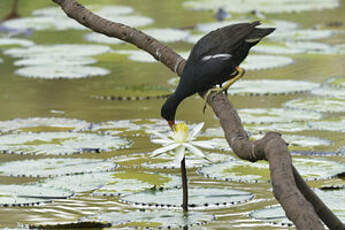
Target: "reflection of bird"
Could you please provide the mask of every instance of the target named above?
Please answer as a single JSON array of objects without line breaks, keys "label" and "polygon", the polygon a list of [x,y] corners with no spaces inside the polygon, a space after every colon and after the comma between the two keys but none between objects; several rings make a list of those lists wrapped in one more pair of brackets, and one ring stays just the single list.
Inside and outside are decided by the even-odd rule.
[{"label": "reflection of bird", "polygon": [[216,30],[209,33],[199,40],[193,48],[187,61],[179,83],[175,91],[166,101],[162,107],[161,112],[161,116],[168,121],[171,128],[173,128],[177,107],[185,98],[190,96],[197,92],[204,92],[210,89],[216,85],[221,85],[226,82],[223,88],[215,91],[224,91],[244,74],[244,70],[238,66],[247,56],[250,48],[258,43],[261,39],[274,31],[274,28],[255,28],[261,23],[257,21],[252,23],[242,23],[230,25]]},{"label": "reflection of bird", "polygon": [[219,21],[223,21],[227,18],[231,17],[231,16],[227,11],[222,8],[218,8],[217,12],[216,12],[215,16],[218,22]]}]

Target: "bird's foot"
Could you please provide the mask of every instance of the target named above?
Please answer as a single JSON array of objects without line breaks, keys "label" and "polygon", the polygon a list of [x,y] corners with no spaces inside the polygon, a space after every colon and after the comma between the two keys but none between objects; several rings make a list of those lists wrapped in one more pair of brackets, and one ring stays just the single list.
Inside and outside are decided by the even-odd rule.
[{"label": "bird's foot", "polygon": [[226,92],[227,92],[228,88],[232,85],[238,80],[243,77],[244,73],[245,75],[245,70],[242,68],[238,66],[236,66],[235,69],[236,71],[231,75],[233,76],[230,80],[226,81],[223,87],[222,88],[223,91]]},{"label": "bird's foot", "polygon": [[205,113],[207,106],[207,99],[209,95],[213,94],[215,94],[211,96],[214,97],[215,97],[215,96],[224,92],[225,92],[223,88],[224,87],[218,88],[215,87],[210,89],[204,94],[204,97],[205,103],[203,109],[203,113]]}]

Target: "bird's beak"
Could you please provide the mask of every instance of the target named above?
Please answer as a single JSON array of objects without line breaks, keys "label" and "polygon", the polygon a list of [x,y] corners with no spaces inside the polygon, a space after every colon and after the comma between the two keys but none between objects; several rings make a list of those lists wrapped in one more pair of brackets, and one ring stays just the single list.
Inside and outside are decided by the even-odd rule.
[{"label": "bird's beak", "polygon": [[175,131],[175,121],[174,120],[170,120],[169,122],[168,120],[168,123],[172,131]]}]

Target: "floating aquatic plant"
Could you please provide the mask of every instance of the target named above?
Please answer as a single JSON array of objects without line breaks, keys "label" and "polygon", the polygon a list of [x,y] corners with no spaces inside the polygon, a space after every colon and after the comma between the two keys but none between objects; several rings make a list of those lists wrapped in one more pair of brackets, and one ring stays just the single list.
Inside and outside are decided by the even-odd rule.
[{"label": "floating aquatic plant", "polygon": [[[271,181],[270,180],[269,164],[265,161],[260,161],[253,163],[245,161],[237,160],[233,160],[227,162],[219,163],[203,167],[198,172],[205,177],[220,180],[241,182],[250,183],[255,183],[260,182],[262,183]],[[310,181],[333,178],[339,174],[345,172],[345,164],[325,159],[311,158],[293,158],[293,163],[302,176],[305,180]]]},{"label": "floating aquatic plant", "polygon": [[132,228],[143,229],[168,229],[189,227],[202,225],[207,223],[215,219],[214,216],[203,212],[191,211],[187,213],[177,210],[159,210],[139,209],[141,210],[122,212],[117,211],[111,212],[98,214],[82,218],[81,221],[98,221],[112,224],[112,226],[123,225],[127,225]]},{"label": "floating aquatic plant", "polygon": [[164,42],[168,43],[171,42],[175,42],[183,40],[187,38],[188,35],[189,37],[189,32],[184,30],[167,28],[168,29],[163,29],[153,28],[151,29],[146,29],[142,31],[147,34],[148,34],[158,40]]},{"label": "floating aquatic plant", "polygon": [[339,88],[345,88],[345,77],[333,77],[335,78],[331,78],[326,81],[326,84],[332,87]]},{"label": "floating aquatic plant", "polygon": [[[222,208],[246,202],[254,198],[254,196],[252,193],[244,191],[225,188],[190,188],[190,204],[187,206],[192,209],[207,209]],[[150,192],[142,192],[124,196],[120,198],[122,201],[141,208],[165,208],[176,209],[181,208],[181,204],[182,200],[180,195],[181,189],[176,188],[174,189],[169,189],[160,191]]]},{"label": "floating aquatic plant", "polygon": [[311,93],[320,96],[333,97],[341,99],[345,99],[345,90],[340,88],[336,88],[327,86],[323,86],[323,87],[316,88],[311,91]]},{"label": "floating aquatic plant", "polygon": [[124,41],[113,37],[109,37],[105,35],[99,33],[93,32],[86,34],[84,38],[85,38],[85,40],[93,42],[108,44],[122,44],[126,43]]},{"label": "floating aquatic plant", "polygon": [[[308,92],[315,88],[319,87],[318,83],[309,82],[307,81],[285,80],[273,80],[266,79],[262,80],[243,80],[237,81],[230,89],[229,87],[228,93],[232,95],[256,96],[269,95],[277,95],[292,94],[303,93]],[[280,86],[284,85],[284,87]]]},{"label": "floating aquatic plant", "polygon": [[30,184],[28,185],[0,185],[0,207],[28,206],[37,205],[44,203],[50,202],[55,199],[65,199],[71,197],[74,193],[67,190],[48,187],[43,187],[38,184]]},{"label": "floating aquatic plant", "polygon": [[[215,22],[199,24],[196,27],[197,30],[201,32],[207,33],[215,30],[222,27],[237,23],[244,23],[249,21],[247,20],[230,20],[232,21],[227,21]],[[276,31],[274,32],[281,31],[288,31],[296,29],[298,26],[298,24],[294,22],[278,20],[272,20],[270,21],[264,22],[265,27],[275,27]]]},{"label": "floating aquatic plant", "polygon": [[51,177],[69,175],[83,174],[87,173],[102,172],[109,171],[117,168],[117,165],[111,161],[107,160],[90,159],[74,158],[51,158],[47,159],[31,160],[16,161],[6,162],[0,164],[0,175],[12,176],[19,177]]},{"label": "floating aquatic plant", "polygon": [[110,71],[106,69],[98,67],[86,66],[71,66],[57,65],[52,66],[36,66],[24,67],[19,69],[15,71],[15,75],[16,74],[23,77],[31,78],[52,79],[75,79],[91,77],[109,75]]},{"label": "floating aquatic plant", "polygon": [[74,44],[53,44],[49,45],[37,45],[24,48],[13,48],[5,50],[3,54],[9,55],[16,58],[29,58],[38,57],[45,58],[58,57],[62,58],[68,57],[72,57],[89,56],[102,54],[111,51],[111,48],[107,46],[101,45]]},{"label": "floating aquatic plant", "polygon": [[63,58],[55,56],[49,57],[39,56],[35,56],[33,57],[25,58],[15,61],[14,64],[16,66],[79,66],[84,65],[93,64],[97,62],[97,60],[89,57],[81,56],[80,57],[76,56],[70,56],[72,57],[67,56]]},{"label": "floating aquatic plant", "polygon": [[120,23],[133,27],[140,27],[149,25],[154,23],[154,19],[151,18],[146,16],[128,15],[122,15],[120,16],[112,14],[107,14],[109,15],[103,15],[103,17],[110,21],[114,21],[115,22]]},{"label": "floating aquatic plant", "polygon": [[181,178],[177,176],[173,175],[152,173],[148,172],[136,171],[117,171],[111,175],[112,178],[103,186],[94,191],[91,195],[98,196],[113,196],[126,195],[147,190],[151,190],[152,191],[170,188],[176,187],[181,184]]},{"label": "floating aquatic plant", "polygon": [[[129,57],[128,58],[133,61],[150,63],[157,62],[152,55],[144,51],[140,50],[116,50],[115,53],[129,55]],[[187,58],[189,54],[189,52],[181,52],[179,53],[182,57]]]},{"label": "floating aquatic plant", "polygon": [[245,124],[244,126],[247,131],[254,133],[259,133],[263,131],[267,131],[286,132],[299,132],[303,131],[310,130],[310,127],[309,127],[307,122],[303,121],[291,121],[289,122],[281,122],[273,123],[253,124]]},{"label": "floating aquatic plant", "polygon": [[31,133],[22,132],[17,134],[8,134],[0,136],[0,152],[4,153],[17,154],[52,155],[59,155],[80,154],[84,152],[94,152],[98,153],[103,152],[107,152],[116,150],[126,148],[130,145],[130,141],[115,136],[86,133],[66,132],[53,132]]},{"label": "floating aquatic plant", "polygon": [[345,132],[345,117],[338,117],[334,118],[320,121],[312,121],[308,122],[308,126],[313,130],[318,130],[334,132]]},{"label": "floating aquatic plant", "polygon": [[310,10],[314,10],[331,9],[335,8],[339,6],[338,0],[317,0],[313,1],[303,0],[298,1],[282,0],[278,2],[274,0],[245,0],[247,1],[239,0],[234,0],[230,2],[226,2],[221,0],[204,0],[198,1],[193,0],[189,1],[185,1],[183,5],[187,8],[195,10],[216,10],[219,8],[223,8],[228,11],[232,12],[241,13],[247,13],[251,12],[255,10],[261,11],[267,13],[293,12],[298,12]]},{"label": "floating aquatic plant", "polygon": [[268,37],[273,40],[285,41],[304,40],[324,39],[330,37],[335,34],[333,33],[335,32],[328,30],[310,30],[304,29],[306,30],[298,30],[282,31],[275,33]]},{"label": "floating aquatic plant", "polygon": [[[314,191],[317,195],[332,211],[336,216],[340,218],[341,221],[345,222],[345,204],[344,199],[345,193],[345,189],[333,190],[329,190],[325,191],[317,189],[314,189]],[[259,210],[254,211],[249,215],[253,218],[274,224],[285,225],[292,226],[293,224],[286,216],[284,211],[281,206],[272,206]]]},{"label": "floating aquatic plant", "polygon": [[303,110],[299,110],[280,108],[252,108],[248,109],[239,109],[238,112],[241,119],[244,123],[254,124],[271,123],[283,122],[302,121],[317,120],[321,118],[322,114],[318,112],[311,112],[307,113]]},{"label": "floating aquatic plant", "polygon": [[276,68],[288,65],[293,63],[293,59],[292,59],[288,57],[281,56],[261,55],[249,55],[244,61],[241,65],[244,69],[249,70],[259,70],[272,68]]},{"label": "floating aquatic plant", "polygon": [[90,123],[83,120],[66,118],[62,118],[52,117],[48,118],[40,117],[35,117],[33,118],[25,118],[27,119],[17,118],[12,120],[0,121],[0,132],[6,132],[15,130],[17,131],[21,131],[24,129],[30,129],[35,128],[36,131],[38,127],[42,128],[42,132],[45,129],[58,131],[65,130],[81,130],[92,125]]},{"label": "floating aquatic plant", "polygon": [[309,111],[313,111],[329,113],[338,113],[345,112],[345,100],[334,97],[322,97],[320,98],[301,98],[292,100],[285,103],[284,106],[288,108],[295,109],[305,110]]},{"label": "floating aquatic plant", "polygon": [[7,46],[14,45],[29,46],[33,46],[35,43],[29,40],[25,39],[4,37],[0,37],[0,46]]},{"label": "floating aquatic plant", "polygon": [[196,137],[203,127],[204,123],[201,123],[197,125],[191,130],[191,134],[189,136],[188,128],[187,124],[183,123],[179,123],[174,125],[174,129],[169,136],[163,134],[155,131],[149,131],[151,133],[160,138],[161,139],[152,139],[151,142],[164,145],[162,147],[153,151],[151,155],[152,157],[156,157],[164,153],[170,152],[174,150],[176,157],[176,163],[181,165],[182,186],[183,190],[183,202],[182,206],[184,211],[188,211],[188,188],[185,159],[186,159],[186,150],[192,154],[204,159],[208,159],[204,153],[197,147],[208,148],[214,148],[211,142],[205,141],[195,141]]}]

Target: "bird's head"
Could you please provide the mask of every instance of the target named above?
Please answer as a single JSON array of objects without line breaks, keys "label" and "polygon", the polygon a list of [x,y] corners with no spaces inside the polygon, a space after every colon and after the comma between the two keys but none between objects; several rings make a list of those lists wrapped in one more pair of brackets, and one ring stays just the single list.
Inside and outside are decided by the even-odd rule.
[{"label": "bird's head", "polygon": [[178,100],[178,99],[175,94],[172,94],[166,101],[163,105],[161,109],[161,115],[168,123],[171,129],[174,130],[175,128],[175,117],[177,108],[181,100]]}]

